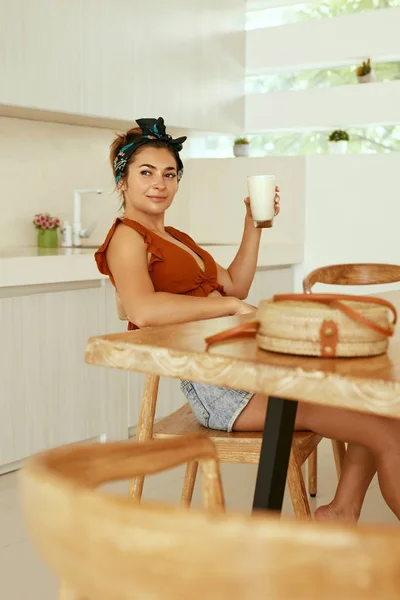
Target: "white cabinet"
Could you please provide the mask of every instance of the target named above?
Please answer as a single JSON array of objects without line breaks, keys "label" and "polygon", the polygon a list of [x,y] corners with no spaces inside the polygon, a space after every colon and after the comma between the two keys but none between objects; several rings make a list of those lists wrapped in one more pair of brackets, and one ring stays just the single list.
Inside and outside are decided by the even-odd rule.
[{"label": "white cabinet", "polygon": [[12,105],[56,111],[77,113],[80,109],[81,77],[81,0],[38,0],[34,1],[22,0],[11,2],[0,0],[0,104]]},{"label": "white cabinet", "polygon": [[181,0],[143,2],[139,0],[49,0],[20,0],[12,3],[0,0],[1,13],[0,60],[0,104],[52,110],[61,113],[76,113],[78,117],[87,116],[113,120],[131,121],[136,118],[162,115],[170,126],[234,133],[242,130],[244,122],[244,0],[204,0],[200,3]]},{"label": "white cabinet", "polygon": [[[0,373],[1,386],[0,403],[0,473],[8,470],[11,465],[39,451],[55,446],[96,438],[103,434],[110,440],[126,439],[129,427],[137,426],[144,381],[144,374],[86,365],[83,359],[88,337],[125,330],[126,324],[119,321],[116,313],[114,289],[109,282],[94,281],[0,289],[0,328],[1,350]],[[259,300],[279,292],[290,292],[293,288],[292,268],[258,269],[248,301],[258,304]],[[184,403],[179,380],[162,378],[160,388],[156,418],[168,415]]]},{"label": "white cabinet", "polygon": [[[133,83],[134,75],[132,67],[133,53],[133,25],[128,12],[121,20],[121,15],[126,7],[126,1],[111,2],[107,0],[85,0],[82,5],[82,54],[81,58],[82,78],[82,101],[81,110],[83,114],[124,119],[132,119],[133,99]],[[120,21],[121,28],[117,27]]]},{"label": "white cabinet", "polygon": [[88,337],[106,332],[107,310],[105,288],[98,282],[88,282],[83,290],[84,283],[54,286],[52,291],[46,291],[46,286],[32,286],[24,288],[13,288],[0,298],[0,324],[2,356],[1,366],[0,435],[0,465],[16,462],[34,453],[53,446],[90,439],[105,433],[109,439],[121,439],[127,437],[127,376],[125,372],[89,366],[84,363],[84,353]]},{"label": "white cabinet", "polygon": [[130,120],[140,117],[162,115],[170,126],[230,132],[240,131],[243,126],[244,113],[243,100],[244,74],[244,9],[242,0],[231,0],[228,6],[225,0],[204,0],[200,3],[193,3],[182,0],[143,2],[128,0],[113,2],[109,0],[85,0],[82,7],[82,110],[84,114]]}]

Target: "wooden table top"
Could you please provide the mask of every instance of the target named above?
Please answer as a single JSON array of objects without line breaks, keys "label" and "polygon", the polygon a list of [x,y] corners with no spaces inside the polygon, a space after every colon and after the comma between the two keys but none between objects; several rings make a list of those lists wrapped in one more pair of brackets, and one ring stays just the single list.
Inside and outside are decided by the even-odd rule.
[{"label": "wooden table top", "polygon": [[[206,351],[205,337],[253,318],[247,315],[242,317],[227,317],[178,325],[157,327],[135,331],[94,337],[87,342],[86,362],[90,364],[155,374],[257,392],[289,399],[341,407],[400,418],[400,325],[390,342],[388,354],[369,358],[312,358],[272,353],[258,349],[255,339],[249,339],[216,345]],[[393,302],[400,312],[400,290],[379,295]]]}]

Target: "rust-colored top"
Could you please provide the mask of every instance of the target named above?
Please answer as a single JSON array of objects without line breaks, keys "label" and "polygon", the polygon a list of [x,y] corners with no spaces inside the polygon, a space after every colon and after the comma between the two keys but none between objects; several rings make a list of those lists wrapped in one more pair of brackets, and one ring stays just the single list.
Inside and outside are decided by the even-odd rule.
[{"label": "rust-colored top", "polygon": [[[151,255],[148,266],[149,274],[156,292],[163,292],[206,297],[215,289],[225,296],[224,288],[217,282],[217,269],[216,262],[210,254],[196,244],[190,236],[172,227],[165,227],[167,233],[196,253],[202,260],[204,264],[204,272],[191,254],[174,243],[161,237],[138,222],[126,218],[122,219],[117,218],[110,230],[104,242],[94,255],[98,268],[101,273],[109,276],[111,282],[115,287],[115,282],[107,263],[106,252],[110,241],[119,223],[123,223],[135,230],[142,235],[148,251]],[[129,323],[128,329],[136,329],[135,324]]]}]

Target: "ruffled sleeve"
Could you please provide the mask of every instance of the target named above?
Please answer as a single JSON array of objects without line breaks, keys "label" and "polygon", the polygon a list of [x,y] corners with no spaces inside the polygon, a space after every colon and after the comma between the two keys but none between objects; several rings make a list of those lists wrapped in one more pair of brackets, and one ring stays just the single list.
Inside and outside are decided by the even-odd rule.
[{"label": "ruffled sleeve", "polygon": [[99,271],[110,278],[111,283],[115,286],[115,282],[107,262],[106,253],[110,242],[116,230],[117,226],[121,223],[132,228],[142,235],[148,251],[151,255],[149,263],[149,271],[152,271],[152,265],[156,262],[164,261],[161,250],[147,229],[137,222],[129,219],[123,219],[117,218],[108,233],[105,240],[98,250],[95,253],[95,260]]},{"label": "ruffled sleeve", "polygon": [[94,255],[98,270],[103,274],[109,276],[111,282],[115,287],[115,283],[110,270],[109,269],[106,256],[106,252],[111,239],[115,232],[117,225],[122,221],[118,217],[108,232],[105,240],[98,250],[96,251]]},{"label": "ruffled sleeve", "polygon": [[156,262],[160,262],[164,260],[162,252],[159,246],[149,230],[138,222],[126,218],[120,221],[124,223],[124,224],[134,229],[142,235],[145,244],[146,244],[148,253],[151,254],[150,260],[148,266],[149,271],[153,270],[152,269],[152,265]]}]

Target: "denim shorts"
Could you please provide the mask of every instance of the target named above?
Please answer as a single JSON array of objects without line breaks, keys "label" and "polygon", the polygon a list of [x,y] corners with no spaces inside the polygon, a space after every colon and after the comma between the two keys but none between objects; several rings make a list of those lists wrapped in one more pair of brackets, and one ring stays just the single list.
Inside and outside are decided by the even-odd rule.
[{"label": "denim shorts", "polygon": [[254,394],[249,392],[222,387],[201,383],[197,383],[184,380],[181,383],[181,389],[190,405],[195,416],[204,427],[231,432],[235,421],[246,406]]}]

